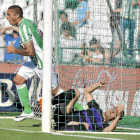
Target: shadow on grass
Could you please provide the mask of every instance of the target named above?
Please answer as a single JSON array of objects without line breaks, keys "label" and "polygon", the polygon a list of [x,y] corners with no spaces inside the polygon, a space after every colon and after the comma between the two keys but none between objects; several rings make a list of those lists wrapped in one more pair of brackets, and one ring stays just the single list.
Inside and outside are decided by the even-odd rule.
[{"label": "shadow on grass", "polygon": [[41,126],[41,122],[40,124],[37,124],[29,126],[17,126],[20,127],[40,127]]}]

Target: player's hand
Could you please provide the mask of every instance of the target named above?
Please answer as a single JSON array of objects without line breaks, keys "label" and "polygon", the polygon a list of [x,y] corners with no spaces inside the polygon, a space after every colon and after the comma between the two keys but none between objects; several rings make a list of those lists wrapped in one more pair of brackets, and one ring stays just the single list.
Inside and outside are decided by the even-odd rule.
[{"label": "player's hand", "polygon": [[124,106],[120,104],[118,106],[117,104],[117,109],[118,111],[117,116],[121,117],[122,113],[124,110]]},{"label": "player's hand", "polygon": [[13,44],[13,41],[11,41],[11,46],[4,45],[7,53],[10,54],[15,52],[15,48]]},{"label": "player's hand", "polygon": [[39,108],[42,112],[42,97],[39,101],[39,106],[40,104]]},{"label": "player's hand", "polygon": [[99,79],[98,86],[99,87],[103,87],[105,85],[105,81],[100,81]]}]

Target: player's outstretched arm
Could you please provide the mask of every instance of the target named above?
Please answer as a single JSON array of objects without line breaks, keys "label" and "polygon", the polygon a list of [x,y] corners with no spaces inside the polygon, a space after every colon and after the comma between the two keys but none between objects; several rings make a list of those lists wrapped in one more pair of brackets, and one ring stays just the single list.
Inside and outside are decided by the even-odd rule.
[{"label": "player's outstretched arm", "polygon": [[104,132],[111,132],[115,130],[116,126],[119,121],[120,117],[118,115],[113,122],[112,120],[112,123],[107,127],[102,131]]},{"label": "player's outstretched arm", "polygon": [[119,121],[122,115],[122,113],[124,110],[124,106],[122,105],[118,105],[118,112],[116,117],[109,126],[104,129],[103,132],[110,132],[114,131],[117,125],[117,124]]},{"label": "player's outstretched arm", "polygon": [[24,44],[24,47],[26,48],[22,49],[18,49],[14,47],[13,42],[11,42],[11,46],[9,46],[5,45],[6,52],[10,54],[10,53],[14,53],[19,54],[25,56],[34,56],[34,48],[32,40],[27,42]]}]

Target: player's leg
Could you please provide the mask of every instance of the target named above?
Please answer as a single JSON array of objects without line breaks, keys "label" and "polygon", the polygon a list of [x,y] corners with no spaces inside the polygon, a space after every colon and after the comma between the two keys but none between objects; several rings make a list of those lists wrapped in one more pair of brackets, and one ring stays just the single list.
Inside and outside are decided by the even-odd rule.
[{"label": "player's leg", "polygon": [[85,99],[87,103],[91,101],[92,99],[93,101],[93,96],[91,94],[94,90],[98,88],[98,84],[97,83],[93,84],[93,85],[86,88],[84,88],[83,94],[85,95]]},{"label": "player's leg", "polygon": [[33,118],[34,116],[34,115],[31,109],[29,98],[28,93],[28,89],[26,84],[25,83],[26,80],[32,77],[36,74],[34,70],[34,67],[30,64],[32,63],[26,62],[19,70],[17,74],[14,78],[13,80],[16,85],[18,93],[21,103],[24,107],[24,111],[23,114],[17,117],[16,116],[14,120],[17,121],[21,121],[28,118]]},{"label": "player's leg", "polygon": [[17,74],[14,78],[13,80],[16,85],[16,86],[20,100],[22,104],[24,107],[24,113],[29,114],[32,112],[30,105],[28,94],[28,89],[25,83],[26,79],[23,77]]}]

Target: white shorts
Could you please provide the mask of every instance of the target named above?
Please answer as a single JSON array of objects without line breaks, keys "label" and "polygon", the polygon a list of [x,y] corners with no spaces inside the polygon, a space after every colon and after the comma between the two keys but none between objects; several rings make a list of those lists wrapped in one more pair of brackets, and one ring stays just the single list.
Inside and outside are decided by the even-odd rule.
[{"label": "white shorts", "polygon": [[[36,75],[41,79],[39,80],[43,80],[42,73],[44,72],[42,70],[38,70],[35,66],[32,61],[28,61],[24,63],[19,70],[17,74],[23,77],[27,80],[31,78],[35,75]],[[57,75],[55,72],[55,64],[56,63],[52,64],[52,89],[54,89],[58,86],[58,82]]]},{"label": "white shorts", "polygon": [[42,72],[44,71],[40,70],[37,69],[32,61],[28,61],[24,63],[19,70],[17,74],[25,78],[26,80],[31,78],[35,75],[37,75],[40,79],[41,81],[42,79]]}]

